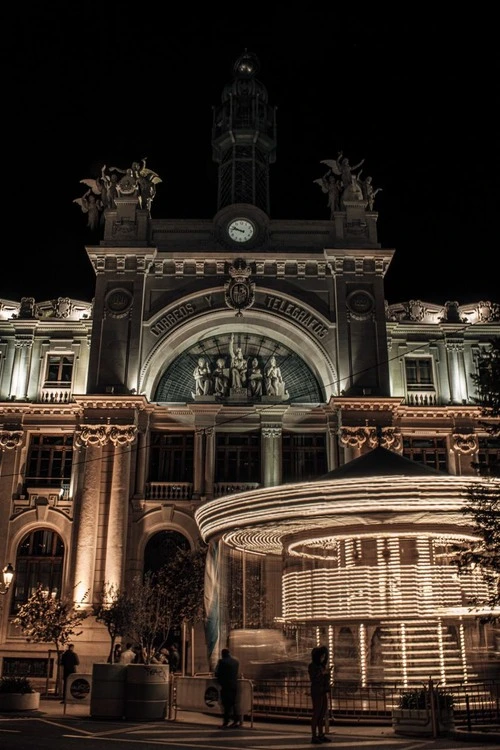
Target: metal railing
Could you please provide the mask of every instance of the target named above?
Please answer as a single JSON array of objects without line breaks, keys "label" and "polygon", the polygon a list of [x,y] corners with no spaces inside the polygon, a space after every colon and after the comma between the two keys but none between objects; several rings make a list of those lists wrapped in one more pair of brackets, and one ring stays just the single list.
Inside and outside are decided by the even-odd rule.
[{"label": "metal railing", "polygon": [[[375,723],[392,724],[392,710],[400,705],[401,696],[409,690],[399,685],[377,684],[361,687],[354,683],[337,683],[331,688],[330,707],[333,718],[340,721],[354,721],[370,724]],[[274,718],[284,717],[297,720],[306,720],[310,718],[311,704],[309,681],[301,679],[263,680],[253,680],[253,698],[254,716]],[[474,726],[495,725],[500,726],[500,680],[443,686],[439,686],[439,691],[453,695],[453,709],[456,727],[465,727],[470,731]]]}]

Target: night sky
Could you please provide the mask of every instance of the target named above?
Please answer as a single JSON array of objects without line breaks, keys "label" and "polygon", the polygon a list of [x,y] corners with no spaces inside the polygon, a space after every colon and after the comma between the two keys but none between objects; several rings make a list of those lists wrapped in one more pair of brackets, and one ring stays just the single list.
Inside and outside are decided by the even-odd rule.
[{"label": "night sky", "polygon": [[258,77],[268,89],[269,103],[277,106],[278,140],[276,163],[271,166],[271,219],[326,219],[329,215],[325,196],[314,182],[326,172],[321,159],[333,159],[341,149],[354,165],[364,157],[364,171],[382,191],[376,197],[380,243],[397,251],[386,277],[386,298],[391,303],[414,299],[442,304],[451,299],[463,304],[481,300],[500,301],[498,278],[500,183],[498,132],[499,55],[493,16],[471,17],[471,11],[429,16],[423,5],[404,6],[404,11],[305,10],[302,4],[217,3],[210,9],[141,2],[133,10],[124,4],[27,3],[3,12],[4,41],[3,90],[3,258],[0,298],[14,300],[33,295],[38,302],[60,296],[92,300],[95,278],[84,247],[96,242],[86,231],[86,217],[72,201],[86,190],[79,180],[97,177],[103,164],[125,168],[142,157],[162,177],[152,209],[153,218],[212,218],[216,211],[217,169],[211,153],[212,107],[219,105],[223,86],[232,80],[232,65],[245,48],[259,56],[261,68]]}]

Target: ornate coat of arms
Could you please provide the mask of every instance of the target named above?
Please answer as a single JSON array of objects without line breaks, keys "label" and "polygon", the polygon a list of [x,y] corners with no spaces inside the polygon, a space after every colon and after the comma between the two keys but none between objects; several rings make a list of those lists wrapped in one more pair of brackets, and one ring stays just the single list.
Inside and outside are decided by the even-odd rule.
[{"label": "ornate coat of arms", "polygon": [[244,260],[238,258],[229,269],[231,280],[225,284],[225,301],[228,307],[237,311],[236,316],[242,316],[242,310],[250,308],[253,304],[255,300],[255,283],[250,282],[251,269]]}]

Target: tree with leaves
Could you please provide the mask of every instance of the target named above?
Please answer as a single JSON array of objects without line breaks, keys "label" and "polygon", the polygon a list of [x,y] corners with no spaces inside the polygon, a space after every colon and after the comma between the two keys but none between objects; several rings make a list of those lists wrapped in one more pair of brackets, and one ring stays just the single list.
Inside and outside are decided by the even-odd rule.
[{"label": "tree with leaves", "polygon": [[[57,663],[56,686],[60,685],[60,656],[66,645],[83,632],[79,627],[89,614],[85,609],[75,609],[72,601],[67,598],[56,599],[40,583],[35,591],[24,604],[20,606],[16,616],[13,620],[14,625],[20,628],[28,642],[54,644],[56,652]],[[86,594],[82,603],[86,598]]]},{"label": "tree with leaves", "polygon": [[148,571],[142,576],[135,577],[130,588],[125,597],[125,606],[129,614],[128,637],[140,645],[145,663],[150,663],[156,651],[166,644],[172,627],[184,621],[195,622],[203,618],[204,569],[206,553],[205,547],[199,546],[193,550],[178,548],[175,554],[156,571]]},{"label": "tree with leaves", "polygon": [[110,637],[110,652],[108,660],[110,663],[114,663],[115,645],[117,638],[125,636],[129,631],[131,627],[130,622],[130,613],[129,598],[127,594],[120,590],[113,584],[104,584],[99,601],[92,608],[92,613],[97,622],[104,624]]}]

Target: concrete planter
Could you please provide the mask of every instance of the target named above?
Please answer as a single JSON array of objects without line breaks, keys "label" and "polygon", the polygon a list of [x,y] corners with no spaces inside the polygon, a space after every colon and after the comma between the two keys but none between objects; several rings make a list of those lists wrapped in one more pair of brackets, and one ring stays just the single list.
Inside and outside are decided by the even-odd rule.
[{"label": "concrete planter", "polygon": [[22,711],[35,710],[39,709],[40,699],[40,692],[34,692],[32,693],[0,693],[0,712]]},{"label": "concrete planter", "polygon": [[169,679],[169,665],[153,664],[129,664],[126,668],[125,701],[125,717],[130,720],[147,721],[165,719],[168,711],[170,686]]},{"label": "concrete planter", "polygon": [[92,673],[92,687],[90,705],[90,713],[92,717],[122,719],[125,714],[125,695],[126,675],[127,665],[119,663],[114,664],[102,663],[94,663]]},{"label": "concrete planter", "polygon": [[[399,735],[418,736],[433,736],[432,718],[431,711],[427,709],[393,709],[392,714],[392,724],[394,732]],[[454,729],[454,719],[453,710],[439,711],[437,726],[438,735],[445,735]]]}]

